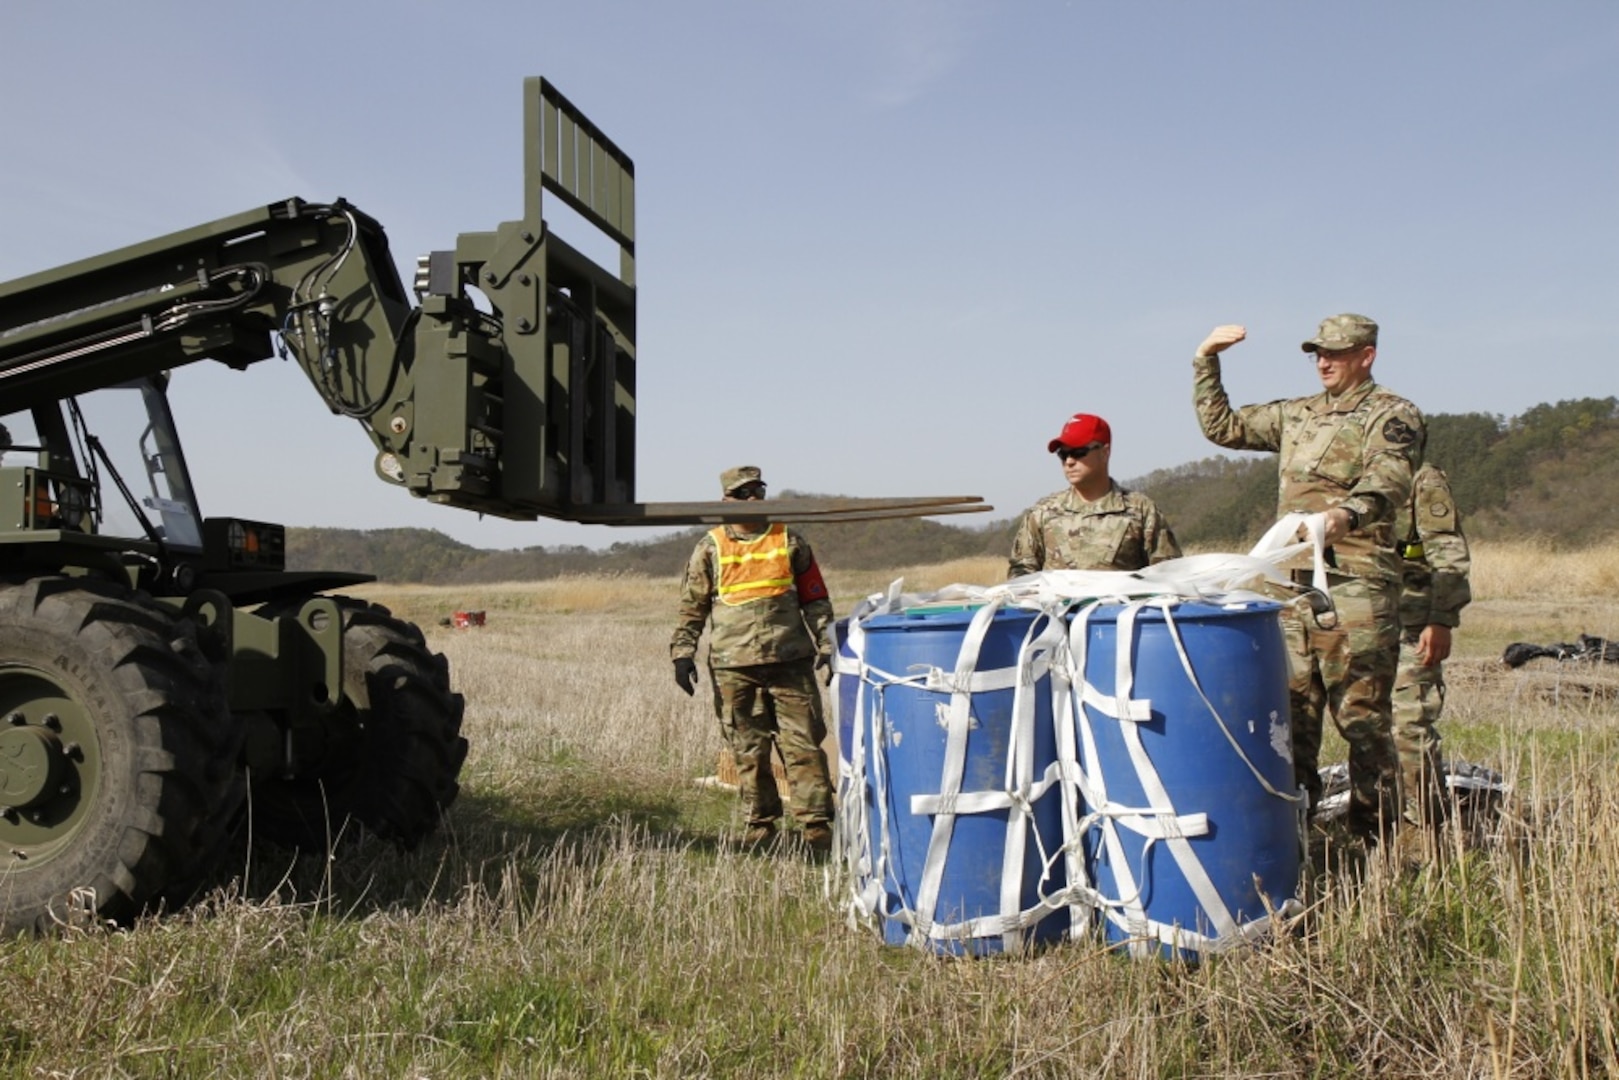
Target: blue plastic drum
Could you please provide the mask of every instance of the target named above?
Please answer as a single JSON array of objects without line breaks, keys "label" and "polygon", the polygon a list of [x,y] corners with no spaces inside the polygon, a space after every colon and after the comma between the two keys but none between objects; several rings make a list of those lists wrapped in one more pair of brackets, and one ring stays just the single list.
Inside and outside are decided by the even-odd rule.
[{"label": "blue plastic drum", "polygon": [[[947,688],[930,689],[913,681],[929,672],[954,674],[976,611],[957,609],[877,616],[864,622],[864,658],[868,671],[859,721],[865,725],[862,760],[857,762],[869,850],[869,878],[856,884],[879,900],[876,909],[886,942],[919,944],[944,954],[991,954],[1061,937],[1069,930],[1069,909],[1042,904],[1065,890],[1060,784],[1029,801],[1032,815],[1019,814],[1009,837],[1010,806],[948,815],[948,837],[941,836],[942,871],[933,904],[927,905],[923,878],[941,815],[916,808],[941,792],[952,722],[966,735],[960,792],[990,799],[1005,795],[1014,734],[1013,683],[1025,637],[1051,622],[1045,615],[1025,610],[1000,610],[993,615],[973,666],[980,676],[1002,679],[1005,688],[973,692],[964,724]],[[1056,755],[1048,679],[1031,687],[1032,723],[1025,723],[1019,746],[1029,746],[1035,778],[1043,776]],[[1003,933],[1004,919],[1032,911],[1039,915],[1025,928]],[[969,920],[1000,918],[1001,924],[979,927]]]},{"label": "blue plastic drum", "polygon": [[[1150,717],[1123,720],[1105,714],[1119,707],[1087,705],[1076,735],[1083,768],[1092,789],[1082,811],[1102,816],[1086,837],[1087,865],[1104,900],[1102,915],[1106,940],[1131,943],[1132,952],[1192,957],[1237,939],[1234,928],[1248,927],[1294,898],[1300,865],[1299,822],[1291,756],[1286,650],[1276,604],[1258,601],[1234,607],[1182,602],[1169,610],[1139,609],[1128,645],[1133,684],[1129,697],[1150,702]],[[1116,694],[1122,605],[1104,605],[1085,614],[1085,678],[1105,700]],[[1170,628],[1171,618],[1197,681],[1188,675]],[[1098,785],[1106,797],[1095,804]]]}]

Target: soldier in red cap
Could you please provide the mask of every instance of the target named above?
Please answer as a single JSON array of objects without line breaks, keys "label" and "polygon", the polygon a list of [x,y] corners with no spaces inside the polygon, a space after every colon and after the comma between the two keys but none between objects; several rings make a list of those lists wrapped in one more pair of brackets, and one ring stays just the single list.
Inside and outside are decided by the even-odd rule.
[{"label": "soldier in red cap", "polygon": [[[799,533],[762,519],[719,526],[699,539],[686,567],[671,652],[676,683],[687,695],[694,694],[697,672],[695,656],[705,624],[710,631],[708,660],[717,716],[737,764],[740,794],[749,814],[744,844],[755,847],[774,837],[784,808],[770,763],[773,746],[780,749],[790,785],[793,815],[801,823],[803,842],[814,852],[826,852],[832,845],[833,798],[828,763],[822,746],[827,734],[816,672],[831,676],[833,606],[810,545]],[[767,487],[757,466],[738,466],[721,474],[722,494],[725,501],[764,500]]]},{"label": "soldier in red cap", "polygon": [[1068,488],[1037,501],[1023,516],[1015,536],[1007,575],[1012,578],[1045,570],[1135,570],[1181,556],[1181,550],[1166,520],[1148,496],[1119,487],[1110,477],[1111,431],[1105,419],[1082,412],[1069,418],[1058,436],[1048,443],[1048,451],[1059,457]]}]

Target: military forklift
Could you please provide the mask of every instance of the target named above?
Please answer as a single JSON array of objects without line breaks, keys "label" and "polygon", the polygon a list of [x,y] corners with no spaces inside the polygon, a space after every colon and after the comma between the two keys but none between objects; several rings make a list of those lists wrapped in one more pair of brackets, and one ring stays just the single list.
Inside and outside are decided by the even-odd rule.
[{"label": "military forklift", "polygon": [[[734,519],[735,503],[635,503],[636,318],[634,172],[631,160],[543,78],[524,82],[525,214],[421,258],[408,292],[380,224],[350,203],[289,199],[0,285],[0,890],[0,930],[12,934],[71,919],[127,922],[155,905],[184,903],[239,834],[317,851],[360,829],[409,850],[431,833],[455,798],[467,743],[461,732],[463,701],[420,628],[342,593],[369,575],[287,570],[284,528],[267,522],[202,515],[167,398],[168,382],[197,360],[240,369],[277,357],[296,363],[330,412],[355,419],[374,441],[376,476],[420,499],[504,518],[630,525],[710,524]],[[975,496],[895,499],[776,499],[766,507],[773,521],[834,521],[988,510]],[[552,233],[541,210],[550,195],[619,250],[611,271]]]}]

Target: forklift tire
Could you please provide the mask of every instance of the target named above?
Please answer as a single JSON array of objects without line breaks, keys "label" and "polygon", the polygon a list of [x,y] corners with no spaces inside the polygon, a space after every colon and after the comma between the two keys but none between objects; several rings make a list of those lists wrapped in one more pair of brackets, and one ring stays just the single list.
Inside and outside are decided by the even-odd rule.
[{"label": "forklift tire", "polygon": [[341,760],[328,762],[318,777],[285,778],[256,776],[251,779],[252,816],[254,833],[279,843],[309,851],[325,851],[353,834],[351,819],[378,837],[408,852],[434,831],[459,792],[458,776],[468,749],[460,730],[464,708],[463,696],[451,691],[447,659],[429,649],[418,626],[395,618],[383,607],[338,597],[343,619],[343,710],[359,731]]},{"label": "forklift tire", "polygon": [[195,625],[122,586],[87,578],[50,576],[0,584],[0,912],[0,928],[8,935],[69,924],[128,923],[153,905],[180,901],[207,873],[225,823],[235,815],[243,791],[237,767],[243,733],[227,709],[222,672],[205,658]]}]

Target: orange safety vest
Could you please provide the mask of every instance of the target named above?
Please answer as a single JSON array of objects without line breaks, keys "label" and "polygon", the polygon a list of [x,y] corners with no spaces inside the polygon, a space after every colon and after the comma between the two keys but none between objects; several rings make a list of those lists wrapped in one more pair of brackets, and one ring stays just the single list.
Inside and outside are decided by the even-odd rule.
[{"label": "orange safety vest", "polygon": [[733,539],[722,525],[709,533],[716,546],[719,565],[716,588],[717,596],[722,603],[734,606],[784,595],[794,584],[787,533],[784,526],[777,522],[759,537],[751,540]]}]

